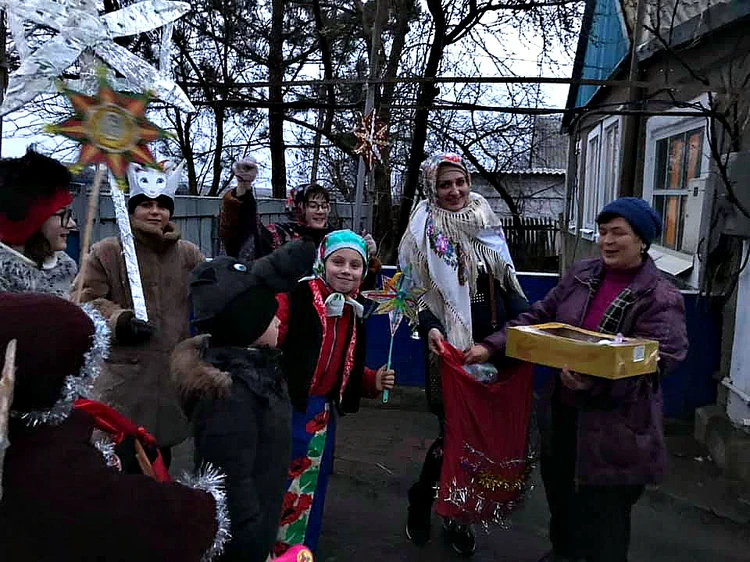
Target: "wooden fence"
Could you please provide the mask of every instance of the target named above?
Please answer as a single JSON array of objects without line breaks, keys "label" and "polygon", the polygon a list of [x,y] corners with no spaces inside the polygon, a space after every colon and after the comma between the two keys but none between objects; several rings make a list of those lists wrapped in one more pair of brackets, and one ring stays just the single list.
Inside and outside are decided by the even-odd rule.
[{"label": "wooden fence", "polygon": [[501,217],[502,224],[517,271],[557,272],[559,268],[559,226],[557,220],[549,217],[522,217],[515,219],[510,216]]}]

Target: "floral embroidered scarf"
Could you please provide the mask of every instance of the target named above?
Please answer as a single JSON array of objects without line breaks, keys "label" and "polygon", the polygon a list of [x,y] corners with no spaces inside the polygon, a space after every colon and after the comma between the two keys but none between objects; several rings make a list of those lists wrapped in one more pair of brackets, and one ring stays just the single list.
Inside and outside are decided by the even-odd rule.
[{"label": "floral embroidered scarf", "polygon": [[480,264],[496,279],[506,291],[515,291],[523,296],[500,221],[484,198],[479,194],[471,193],[466,207],[456,212],[446,211],[437,206],[435,185],[438,165],[447,163],[464,169],[463,165],[446,158],[452,155],[438,155],[425,162],[422,169],[424,187],[428,199],[420,202],[412,212],[408,228],[399,246],[399,259],[402,269],[410,263],[416,283],[427,290],[421,299],[421,305],[431,311],[444,324],[448,341],[455,347],[462,350],[471,346],[474,342],[472,337],[471,296],[475,293]]}]

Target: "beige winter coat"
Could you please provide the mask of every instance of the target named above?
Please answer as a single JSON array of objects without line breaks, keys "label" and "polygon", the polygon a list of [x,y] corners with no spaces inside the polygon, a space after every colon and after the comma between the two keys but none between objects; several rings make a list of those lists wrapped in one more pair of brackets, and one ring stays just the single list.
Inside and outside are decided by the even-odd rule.
[{"label": "beige winter coat", "polygon": [[119,237],[108,238],[94,245],[81,270],[84,284],[82,302],[90,302],[108,319],[113,335],[111,352],[104,369],[95,386],[95,398],[111,405],[153,434],[161,447],[172,446],[181,442],[190,434],[189,427],[180,407],[175,388],[170,378],[169,367],[170,353],[178,343],[189,336],[189,320],[188,277],[193,268],[204,259],[197,246],[181,239],[179,229],[171,222],[163,233],[149,224],[131,218],[149,320],[154,332],[149,341],[138,345],[118,344],[114,332],[117,320],[124,311],[132,311],[132,299]]}]

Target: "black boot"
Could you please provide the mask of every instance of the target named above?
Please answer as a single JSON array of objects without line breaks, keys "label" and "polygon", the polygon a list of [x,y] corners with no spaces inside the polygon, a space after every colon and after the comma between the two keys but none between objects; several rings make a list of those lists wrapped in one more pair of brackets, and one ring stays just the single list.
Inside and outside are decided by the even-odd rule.
[{"label": "black boot", "polygon": [[431,489],[426,489],[422,484],[418,482],[411,487],[409,491],[409,500],[408,515],[406,529],[406,536],[416,545],[421,546],[427,543],[430,539],[430,534],[432,507],[435,492]]},{"label": "black boot", "polygon": [[455,552],[462,556],[471,557],[475,552],[476,543],[475,534],[471,525],[461,524],[448,518],[443,518],[443,527],[445,538]]}]

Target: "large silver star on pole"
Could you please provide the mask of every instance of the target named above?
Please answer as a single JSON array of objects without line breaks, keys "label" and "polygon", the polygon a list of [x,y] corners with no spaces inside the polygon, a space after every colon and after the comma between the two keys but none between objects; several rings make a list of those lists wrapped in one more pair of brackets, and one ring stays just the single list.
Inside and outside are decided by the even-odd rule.
[{"label": "large silver star on pole", "polygon": [[[190,3],[166,0],[146,0],[100,16],[94,0],[0,0],[0,4],[15,18],[54,29],[57,34],[23,59],[20,67],[10,75],[5,99],[0,108],[0,117],[15,111],[41,94],[52,89],[58,77],[88,49],[141,90],[149,90],[161,100],[187,112],[195,112],[194,107],[183,90],[172,80],[145,61],[113,41],[116,37],[123,37],[150,31],[175,21],[190,10]],[[25,45],[25,39],[16,37],[16,42]]]}]

